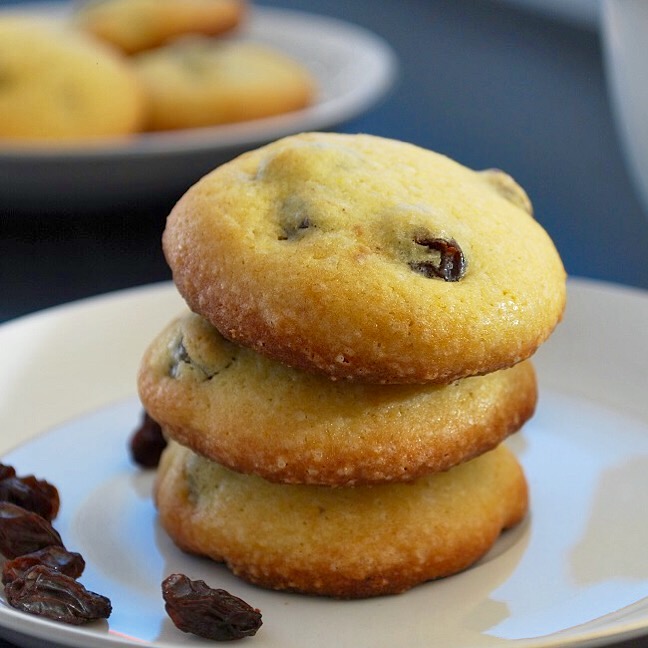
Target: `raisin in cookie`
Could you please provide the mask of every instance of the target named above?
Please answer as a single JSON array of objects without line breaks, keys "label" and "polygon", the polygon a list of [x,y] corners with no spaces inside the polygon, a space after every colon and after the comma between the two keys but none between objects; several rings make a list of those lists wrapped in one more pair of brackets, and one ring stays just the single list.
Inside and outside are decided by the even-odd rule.
[{"label": "raisin in cookie", "polygon": [[74,23],[76,27],[130,54],[157,47],[175,38],[192,33],[211,35],[218,35],[231,31],[243,21],[246,11],[246,3],[242,0],[90,0],[80,6],[74,16]]},{"label": "raisin in cookie", "polygon": [[0,140],[10,140],[12,144],[35,142],[87,141],[96,138],[131,135],[141,128],[145,107],[143,91],[130,66],[122,55],[101,43],[60,25],[25,16],[8,16],[0,18]]},{"label": "raisin in cookie", "polygon": [[312,101],[314,94],[314,81],[309,71],[298,62],[271,47],[247,41],[220,41],[204,38],[188,38],[165,47],[135,56],[133,63],[149,98],[148,130],[161,130],[200,127],[250,120],[279,114],[303,108]]},{"label": "raisin in cookie", "polygon": [[532,355],[561,319],[565,301],[565,271],[551,239],[531,214],[525,192],[502,172],[477,173],[439,154],[402,142],[366,135],[308,133],[286,138],[244,155],[208,174],[185,194],[169,215],[162,243],[177,286],[191,309],[210,320],[226,337],[293,366],[324,373],[334,378],[390,383],[445,382],[508,367]]},{"label": "raisin in cookie", "polygon": [[536,402],[536,379],[530,360],[486,376],[465,378],[448,385],[379,385],[333,381],[319,375],[298,371],[225,340],[212,326],[195,314],[188,314],[168,326],[151,344],[142,361],[138,382],[141,400],[147,412],[163,426],[166,436],[236,471],[259,475],[273,482],[330,485],[334,486],[413,480],[421,475],[445,470],[491,449],[531,418]]},{"label": "raisin in cookie", "polygon": [[450,575],[469,567],[489,550],[503,530],[520,522],[527,512],[528,496],[525,476],[515,457],[504,445],[446,472],[425,476],[412,483],[338,488],[273,484],[255,476],[237,474],[171,441],[162,457],[154,489],[161,524],[180,549],[225,562],[234,573],[250,582],[268,588],[339,597],[357,598],[402,592],[425,581]]}]

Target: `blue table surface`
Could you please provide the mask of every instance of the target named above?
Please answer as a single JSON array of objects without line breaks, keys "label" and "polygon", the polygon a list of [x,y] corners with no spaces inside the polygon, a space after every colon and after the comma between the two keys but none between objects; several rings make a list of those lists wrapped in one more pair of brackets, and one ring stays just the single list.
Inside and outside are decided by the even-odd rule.
[{"label": "blue table surface", "polygon": [[[534,203],[536,215],[556,243],[569,273],[648,289],[648,216],[643,212],[627,172],[608,101],[599,35],[595,29],[562,22],[490,0],[290,0],[258,0],[258,5],[273,5],[331,15],[365,26],[389,40],[401,64],[396,85],[380,104],[338,129],[345,132],[366,132],[405,140],[440,151],[473,168],[499,167],[509,172],[526,188]],[[131,214],[68,214],[52,219],[8,218],[0,197],[0,322],[77,298],[170,278],[159,244],[168,205]],[[636,640],[617,645],[648,646],[648,641]],[[0,648],[11,646],[0,639]]]}]

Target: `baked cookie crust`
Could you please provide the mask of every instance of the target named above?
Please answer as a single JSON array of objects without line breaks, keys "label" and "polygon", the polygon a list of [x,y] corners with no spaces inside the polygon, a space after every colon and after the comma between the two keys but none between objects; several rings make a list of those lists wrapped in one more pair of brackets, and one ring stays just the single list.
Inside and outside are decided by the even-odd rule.
[{"label": "baked cookie crust", "polygon": [[515,364],[531,356],[561,319],[565,302],[565,271],[552,240],[530,213],[525,192],[503,172],[477,173],[437,153],[406,143],[368,135],[307,133],[288,137],[244,155],[208,174],[184,195],[169,215],[163,238],[164,251],[177,286],[191,309],[209,320],[228,338],[299,369],[323,373],[333,378],[382,383],[448,383],[459,378],[492,372]]},{"label": "baked cookie crust", "polygon": [[161,46],[173,39],[188,34],[220,35],[235,29],[244,19],[247,12],[247,3],[243,0],[89,0],[79,6],[73,17],[73,23],[76,28],[87,32],[128,54],[132,54],[145,50]]},{"label": "baked cookie crust", "polygon": [[172,442],[164,453],[157,476],[155,495],[161,523],[180,549],[224,562],[237,576],[262,587],[344,598],[357,598],[399,593],[426,581],[451,575],[469,567],[491,548],[503,529],[511,527],[523,520],[529,503],[524,473],[512,453],[504,445],[448,472],[426,476],[412,483],[335,489],[315,486],[291,486],[272,484],[254,476],[236,474]]},{"label": "baked cookie crust", "polygon": [[534,413],[537,397],[536,375],[530,361],[484,376],[462,379],[448,385],[381,385],[332,381],[320,375],[301,372],[225,340],[212,325],[190,312],[172,323],[153,341],[142,360],[138,382],[141,401],[149,414],[162,425],[167,436],[207,457],[237,471],[254,474],[275,482],[339,486],[413,480],[426,473],[442,471],[491,449],[521,427]]},{"label": "baked cookie crust", "polygon": [[251,120],[285,113],[303,108],[311,103],[316,93],[314,78],[305,66],[273,47],[248,41],[211,39],[193,37],[133,57],[133,66],[148,96],[148,114],[146,129],[152,131],[203,127]]},{"label": "baked cookie crust", "polygon": [[0,139],[13,145],[77,143],[90,146],[93,140],[109,137],[130,137],[140,130],[144,119],[145,99],[141,84],[124,56],[104,44],[74,30],[28,15],[12,16],[0,16]]}]

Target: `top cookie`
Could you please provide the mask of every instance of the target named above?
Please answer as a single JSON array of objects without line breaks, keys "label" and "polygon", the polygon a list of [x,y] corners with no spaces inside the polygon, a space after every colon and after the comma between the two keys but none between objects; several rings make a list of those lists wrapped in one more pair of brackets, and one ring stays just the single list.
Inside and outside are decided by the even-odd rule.
[{"label": "top cookie", "polygon": [[243,19],[247,8],[245,0],[91,0],[80,6],[74,17],[74,24],[81,29],[129,54],[157,47],[179,36],[190,34],[218,35],[229,31],[238,26]]},{"label": "top cookie", "polygon": [[532,355],[561,319],[565,301],[565,271],[552,241],[530,213],[530,205],[524,191],[502,172],[477,173],[439,154],[405,143],[367,135],[309,133],[285,138],[240,157],[208,174],[184,195],[169,215],[163,238],[164,251],[178,289],[193,310],[212,322],[224,336],[297,368],[322,372],[333,378],[383,383],[445,382],[510,366]]}]

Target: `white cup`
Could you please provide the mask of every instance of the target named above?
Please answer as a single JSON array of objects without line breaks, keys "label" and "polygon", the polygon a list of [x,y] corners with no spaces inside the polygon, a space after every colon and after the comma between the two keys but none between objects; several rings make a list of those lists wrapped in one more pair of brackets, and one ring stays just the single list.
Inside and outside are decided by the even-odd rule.
[{"label": "white cup", "polygon": [[605,68],[613,112],[629,171],[648,215],[648,0],[604,0],[602,7],[602,31]]}]

